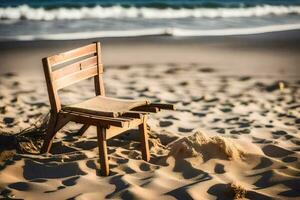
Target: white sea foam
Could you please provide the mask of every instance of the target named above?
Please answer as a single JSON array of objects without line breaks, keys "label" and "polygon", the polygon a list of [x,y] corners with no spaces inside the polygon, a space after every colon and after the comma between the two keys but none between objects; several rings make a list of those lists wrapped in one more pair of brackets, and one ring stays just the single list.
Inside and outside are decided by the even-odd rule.
[{"label": "white sea foam", "polygon": [[240,28],[217,29],[213,30],[190,30],[176,29],[172,30],[172,35],[177,36],[186,36],[184,37],[191,36],[216,36],[237,35],[241,35],[260,34],[265,33],[276,32],[292,30],[296,30],[300,29],[300,24],[285,24],[281,25],[274,25],[258,27]]},{"label": "white sea foam", "polygon": [[49,10],[42,8],[33,8],[26,5],[15,7],[0,8],[0,19],[16,19],[39,20],[85,19],[91,19],[96,18],[100,19],[107,18],[146,18],[161,19],[182,18],[186,18],[190,17],[195,18],[217,18],[240,17],[265,16],[268,15],[284,15],[293,14],[300,15],[300,6],[284,6],[266,5],[244,8],[195,8],[191,9],[185,8],[177,9],[169,8],[165,9],[149,8],[140,8],[134,7],[126,8],[119,6],[104,7],[98,6],[92,7],[70,8],[58,8]]},{"label": "white sea foam", "polygon": [[1,39],[4,40],[31,41],[32,40],[63,40],[86,39],[98,38],[111,37],[127,37],[146,36],[165,35],[179,37],[205,36],[218,36],[239,35],[260,34],[264,33],[284,31],[291,30],[300,30],[300,24],[285,24],[283,25],[276,25],[259,27],[247,28],[224,29],[204,30],[191,30],[176,28],[159,28],[153,29],[131,30],[105,31],[86,32],[70,33],[49,34],[33,35],[2,36]]}]

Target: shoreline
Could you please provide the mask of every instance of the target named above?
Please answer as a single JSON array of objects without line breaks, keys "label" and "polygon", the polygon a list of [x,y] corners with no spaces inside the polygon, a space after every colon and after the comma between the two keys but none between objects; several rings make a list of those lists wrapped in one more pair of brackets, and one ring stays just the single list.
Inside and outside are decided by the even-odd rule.
[{"label": "shoreline", "polygon": [[168,36],[173,37],[209,37],[218,36],[222,37],[227,36],[257,35],[259,34],[274,33],[288,31],[300,31],[300,24],[274,24],[272,25],[261,26],[253,27],[240,27],[230,28],[216,29],[200,30],[186,29],[171,27],[160,28],[125,30],[119,30],[97,31],[84,32],[64,33],[56,33],[36,35],[30,35],[8,36],[1,36],[0,41],[40,41],[53,41],[82,40],[90,40],[100,38],[123,38],[146,37],[153,37],[157,36],[164,37]]},{"label": "shoreline", "polygon": [[177,37],[155,36],[119,38],[108,38],[77,40],[57,41],[10,41],[0,42],[0,73],[15,72],[20,72],[29,75],[42,75],[42,71],[41,58],[59,53],[71,49],[96,41],[100,41],[102,45],[103,61],[105,66],[120,65],[162,64],[170,64],[175,63],[180,64],[193,63],[203,65],[203,67],[213,67],[219,69],[224,73],[230,75],[238,74],[247,75],[256,75],[258,69],[261,74],[267,74],[300,75],[300,30],[288,31],[252,35],[230,36],[190,37]]}]

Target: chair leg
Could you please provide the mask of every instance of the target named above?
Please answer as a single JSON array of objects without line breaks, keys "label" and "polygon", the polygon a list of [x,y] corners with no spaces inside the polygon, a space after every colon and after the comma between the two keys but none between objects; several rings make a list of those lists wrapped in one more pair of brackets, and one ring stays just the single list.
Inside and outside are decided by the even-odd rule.
[{"label": "chair leg", "polygon": [[141,148],[142,156],[143,160],[148,161],[150,160],[149,146],[148,139],[148,133],[146,121],[147,121],[147,115],[144,115],[144,119],[142,124],[139,125],[139,128],[141,140]]},{"label": "chair leg", "polygon": [[97,126],[97,133],[98,141],[99,155],[100,159],[101,173],[102,176],[108,176],[109,174],[109,166],[107,152],[106,132],[106,128],[100,127],[102,126]]},{"label": "chair leg", "polygon": [[57,115],[51,113],[49,122],[47,127],[46,136],[40,153],[42,154],[44,153],[48,153],[52,145],[53,140],[56,133],[56,127],[57,119]]}]

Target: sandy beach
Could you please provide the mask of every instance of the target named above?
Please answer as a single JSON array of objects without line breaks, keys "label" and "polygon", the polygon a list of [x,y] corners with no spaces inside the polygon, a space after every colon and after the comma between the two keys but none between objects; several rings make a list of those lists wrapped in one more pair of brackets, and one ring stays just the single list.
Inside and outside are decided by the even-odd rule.
[{"label": "sandy beach", "polygon": [[[89,40],[63,41],[0,42],[0,198],[17,199],[193,199],[300,199],[300,193],[300,56],[300,35],[298,30],[282,32],[241,36],[207,37],[171,37],[165,36],[93,39]],[[111,171],[110,177],[99,176],[98,150],[95,127],[90,128],[82,137],[75,136],[80,125],[71,123],[59,132],[50,154],[44,155],[38,154],[43,139],[45,126],[40,126],[49,111],[49,103],[42,68],[41,58],[90,43],[92,41],[100,41],[102,46],[107,96],[130,99],[134,98],[145,97],[154,102],[158,101],[175,104],[177,111],[165,111],[149,117],[151,162],[144,162],[141,158],[138,130],[132,130],[108,141],[109,160]],[[92,80],[88,80],[62,90],[63,105],[80,101],[94,95]]]}]

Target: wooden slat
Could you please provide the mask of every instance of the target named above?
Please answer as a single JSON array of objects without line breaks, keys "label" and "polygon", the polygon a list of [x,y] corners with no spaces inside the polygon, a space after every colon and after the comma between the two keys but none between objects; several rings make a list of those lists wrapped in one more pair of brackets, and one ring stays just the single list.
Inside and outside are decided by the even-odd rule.
[{"label": "wooden slat", "polygon": [[121,127],[111,126],[111,127],[107,129],[106,134],[107,132],[106,136],[106,139],[109,139],[116,136],[125,131],[129,129],[130,129],[134,128],[143,123],[143,119],[135,119],[131,121],[128,126]]},{"label": "wooden slat", "polygon": [[127,123],[130,122],[130,121],[135,119],[136,118],[124,117],[111,117],[95,115],[87,113],[75,111],[63,110],[63,113],[65,113],[73,115],[80,115],[92,118],[99,118],[110,121],[114,121]]},{"label": "wooden slat", "polygon": [[96,53],[96,43],[95,43],[75,49],[62,53],[52,56],[48,57],[50,66],[54,66],[72,60],[85,56],[95,53]]},{"label": "wooden slat", "polygon": [[57,80],[58,79],[76,72],[93,66],[97,65],[97,56],[92,56],[94,57],[87,58],[83,60],[76,62],[70,65],[68,65],[64,67],[59,69],[52,72],[52,76],[53,80]]},{"label": "wooden slat", "polygon": [[56,133],[55,130],[56,125],[58,116],[55,112],[55,114],[51,113],[49,121],[47,126],[46,135],[44,140],[43,145],[40,152],[41,154],[49,152],[52,145],[52,143]]},{"label": "wooden slat", "polygon": [[146,124],[147,120],[147,114],[143,119],[143,123],[139,125],[140,136],[141,144],[141,149],[143,161],[144,160],[148,162],[150,158],[149,146],[148,137],[149,137],[148,135],[147,122]]},{"label": "wooden slat", "polygon": [[94,116],[82,114],[73,113],[69,112],[60,112],[67,117],[70,117],[70,121],[76,122],[79,123],[88,124],[98,126],[96,125],[108,126],[112,125],[113,126],[120,127],[129,126],[129,122],[127,121],[121,121],[114,118],[104,117]]},{"label": "wooden slat", "polygon": [[109,167],[107,151],[107,146],[106,133],[106,129],[100,126],[97,126],[97,133],[98,143],[99,153],[101,169],[101,175],[104,176],[108,176],[109,174]]},{"label": "wooden slat", "polygon": [[93,66],[95,67],[92,67],[82,70],[79,71],[71,74],[62,78],[58,79],[55,81],[54,82],[55,88],[58,90],[65,87],[80,81],[97,75],[98,74],[97,67],[98,66]]},{"label": "wooden slat", "polygon": [[130,117],[139,119],[142,118],[143,114],[148,114],[144,112],[132,111],[127,111],[129,112],[125,112],[124,115],[123,113],[121,117]]},{"label": "wooden slat", "polygon": [[65,110],[63,107],[63,112],[68,113],[73,113],[78,115],[82,115],[90,117],[100,117],[104,119],[111,120],[126,122],[128,122],[133,119],[135,118],[123,117],[112,117],[106,116],[96,115],[88,113],[77,111],[69,110]]},{"label": "wooden slat", "polygon": [[54,88],[52,78],[52,71],[50,65],[49,67],[49,63],[48,58],[43,58],[42,60],[44,71],[47,87],[48,94],[51,107],[52,111],[56,114],[58,113],[61,108],[60,98],[59,98],[57,90]]},{"label": "wooden slat", "polygon": [[99,42],[98,42],[94,44],[96,44],[97,54],[98,62],[97,60],[98,66],[98,75],[94,77],[95,93],[96,95],[100,95],[105,96],[105,90],[103,76],[103,68],[101,58],[101,47]]},{"label": "wooden slat", "polygon": [[148,106],[156,107],[160,109],[171,110],[176,110],[175,106],[172,104],[157,103],[152,103]]},{"label": "wooden slat", "polygon": [[68,117],[66,117],[62,115],[59,113],[58,115],[57,124],[56,122],[55,132],[57,132],[69,122],[70,122],[70,118]]},{"label": "wooden slat", "polygon": [[160,109],[156,107],[146,106],[139,106],[141,107],[137,107],[132,110],[136,111],[140,111],[147,112],[156,113],[160,111]]}]

